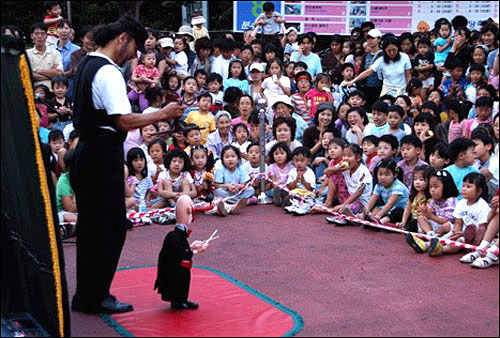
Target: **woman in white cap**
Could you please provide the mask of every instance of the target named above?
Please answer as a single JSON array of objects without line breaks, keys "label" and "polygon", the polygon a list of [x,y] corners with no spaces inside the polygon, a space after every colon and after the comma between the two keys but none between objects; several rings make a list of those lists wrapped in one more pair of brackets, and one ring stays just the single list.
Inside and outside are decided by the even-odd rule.
[{"label": "woman in white cap", "polygon": [[[369,69],[372,64],[383,54],[380,48],[380,42],[382,34],[379,30],[374,28],[368,31],[366,41],[367,45],[370,49],[370,51],[364,55],[361,70],[362,71]],[[378,98],[382,89],[382,82],[379,78],[377,74],[371,74],[365,81],[364,86],[362,86],[362,89],[365,94],[367,98],[367,106],[371,107]]]},{"label": "woman in white cap", "polygon": [[160,78],[163,78],[163,74],[170,74],[172,70],[172,69],[165,59],[170,58],[171,58],[171,55],[174,45],[172,38],[165,37],[158,40],[158,45],[161,52],[163,56],[161,60],[158,64],[158,71],[159,69]]},{"label": "woman in white cap", "polygon": [[264,89],[262,85],[263,81],[264,69],[263,64],[255,62],[250,67],[250,76],[252,81],[250,87],[249,91],[252,98],[255,103],[258,103],[262,99],[266,100],[266,107],[268,101],[266,96],[264,93]]}]

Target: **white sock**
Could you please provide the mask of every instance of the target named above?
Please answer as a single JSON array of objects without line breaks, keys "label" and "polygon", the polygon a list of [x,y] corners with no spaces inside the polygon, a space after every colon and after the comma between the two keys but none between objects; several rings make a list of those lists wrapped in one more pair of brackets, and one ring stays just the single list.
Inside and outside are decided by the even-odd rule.
[{"label": "white sock", "polygon": [[488,255],[491,259],[496,260],[498,260],[498,255],[492,252],[493,251],[495,251],[499,249],[497,246],[498,245],[493,244],[490,248],[490,252],[488,252],[487,257]]},{"label": "white sock", "polygon": [[484,240],[482,240],[479,246],[479,248],[485,248],[489,246],[490,244],[491,243]]}]

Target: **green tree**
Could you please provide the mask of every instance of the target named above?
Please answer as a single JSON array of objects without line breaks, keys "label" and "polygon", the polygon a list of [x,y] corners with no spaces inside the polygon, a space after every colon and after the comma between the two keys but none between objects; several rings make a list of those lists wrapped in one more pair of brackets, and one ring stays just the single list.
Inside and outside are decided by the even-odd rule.
[{"label": "green tree", "polygon": [[[158,30],[177,31],[181,24],[182,5],[190,1],[71,1],[71,20],[76,31],[78,43],[78,29],[83,25],[93,25],[106,23],[114,21],[124,14],[134,17],[138,17],[140,22],[144,25]],[[17,25],[24,33],[27,43],[31,43],[29,32],[30,27],[33,23],[43,21],[45,14],[43,1],[2,1],[1,25]],[[209,1],[209,18],[210,30],[232,30],[233,12],[233,1]],[[67,2],[61,0],[62,16],[67,18]]]}]

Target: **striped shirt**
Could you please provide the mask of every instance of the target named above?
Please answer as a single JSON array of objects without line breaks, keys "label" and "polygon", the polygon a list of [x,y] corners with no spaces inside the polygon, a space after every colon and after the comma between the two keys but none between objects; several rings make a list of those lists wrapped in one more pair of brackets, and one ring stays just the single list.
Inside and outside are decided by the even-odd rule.
[{"label": "striped shirt", "polygon": [[430,200],[429,204],[429,208],[434,215],[441,218],[444,218],[452,222],[456,219],[453,215],[454,210],[456,206],[456,198],[454,197],[450,197],[445,201],[441,204],[437,201],[433,199]]},{"label": "striped shirt", "polygon": [[291,95],[291,101],[295,109],[295,112],[302,117],[305,122],[309,124],[311,120],[311,116],[307,113],[307,107],[305,99],[298,93]]}]

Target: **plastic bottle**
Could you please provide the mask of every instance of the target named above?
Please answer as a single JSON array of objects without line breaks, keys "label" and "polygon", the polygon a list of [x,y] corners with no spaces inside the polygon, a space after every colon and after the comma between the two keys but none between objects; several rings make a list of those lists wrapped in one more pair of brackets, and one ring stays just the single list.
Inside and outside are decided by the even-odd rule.
[{"label": "plastic bottle", "polygon": [[141,197],[139,204],[139,212],[145,212],[147,211],[147,207],[144,197]]}]

